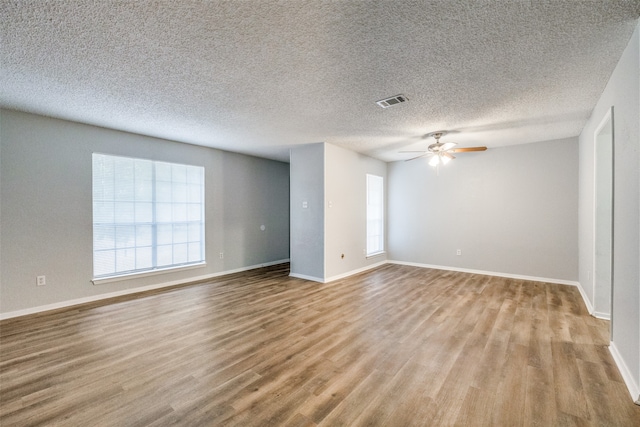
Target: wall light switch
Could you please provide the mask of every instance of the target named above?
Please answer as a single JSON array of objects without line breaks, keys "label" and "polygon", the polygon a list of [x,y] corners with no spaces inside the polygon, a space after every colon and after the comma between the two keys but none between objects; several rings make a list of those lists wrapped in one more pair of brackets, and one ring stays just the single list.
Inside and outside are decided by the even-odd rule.
[{"label": "wall light switch", "polygon": [[456,254],[458,256],[462,255],[461,254],[461,249],[457,249]]}]

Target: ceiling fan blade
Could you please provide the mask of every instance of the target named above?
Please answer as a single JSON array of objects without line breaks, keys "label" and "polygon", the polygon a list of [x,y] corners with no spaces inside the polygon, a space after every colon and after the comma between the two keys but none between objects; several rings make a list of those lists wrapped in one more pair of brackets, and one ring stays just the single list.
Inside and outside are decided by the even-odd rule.
[{"label": "ceiling fan blade", "polygon": [[442,156],[449,158],[450,160],[455,159],[455,156],[454,156],[448,152],[444,152],[443,151]]},{"label": "ceiling fan blade", "polygon": [[452,149],[458,144],[451,142],[446,142],[448,143],[443,143],[441,147],[440,146],[440,151],[448,151]]},{"label": "ceiling fan blade", "polygon": [[483,146],[481,147],[472,147],[460,148],[456,148],[449,151],[456,153],[463,152],[468,152],[483,151],[487,150],[487,147]]},{"label": "ceiling fan blade", "polygon": [[424,153],[420,155],[406,160],[404,161],[409,161],[421,158],[423,157],[432,155],[434,153],[428,152],[422,152]]}]

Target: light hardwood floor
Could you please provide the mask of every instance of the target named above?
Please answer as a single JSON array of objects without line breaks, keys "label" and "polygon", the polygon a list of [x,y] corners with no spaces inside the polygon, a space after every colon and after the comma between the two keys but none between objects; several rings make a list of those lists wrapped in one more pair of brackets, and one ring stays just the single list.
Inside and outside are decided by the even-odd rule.
[{"label": "light hardwood floor", "polygon": [[608,322],[589,317],[577,290],[573,287],[395,265],[389,265],[325,285],[288,277],[287,264],[218,278],[207,282],[8,320],[0,322],[0,426],[60,425],[73,426],[255,425],[320,426],[358,425],[493,426],[640,426],[640,407],[634,405],[608,351]]}]

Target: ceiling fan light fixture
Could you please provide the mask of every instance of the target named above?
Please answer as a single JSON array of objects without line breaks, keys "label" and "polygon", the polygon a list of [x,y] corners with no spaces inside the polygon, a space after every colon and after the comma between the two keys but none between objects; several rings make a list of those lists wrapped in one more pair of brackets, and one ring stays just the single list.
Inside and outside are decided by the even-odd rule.
[{"label": "ceiling fan light fixture", "polygon": [[451,160],[455,158],[454,156],[447,152],[438,152],[434,153],[429,161],[429,165],[435,167],[448,164]]},{"label": "ceiling fan light fixture", "polygon": [[[441,137],[449,133],[448,131],[437,131],[426,134],[423,138],[434,138],[436,142],[429,145],[426,150],[422,151],[423,154],[407,160],[405,161],[413,160],[427,156],[430,156],[429,165],[436,167],[440,165],[446,165],[451,160],[457,158],[451,153],[459,153],[480,151],[484,151],[488,148],[484,146],[460,148],[455,148],[458,144],[454,142],[440,142]],[[419,151],[403,151],[406,152],[421,152]]]}]

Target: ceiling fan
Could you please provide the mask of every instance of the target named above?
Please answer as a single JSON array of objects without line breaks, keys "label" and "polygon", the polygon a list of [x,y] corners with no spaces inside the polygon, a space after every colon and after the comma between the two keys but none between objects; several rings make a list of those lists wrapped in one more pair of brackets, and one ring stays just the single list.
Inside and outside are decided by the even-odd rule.
[{"label": "ceiling fan", "polygon": [[446,164],[451,160],[455,158],[452,153],[470,152],[479,151],[484,151],[488,148],[485,146],[458,148],[454,148],[457,144],[453,142],[440,143],[440,138],[448,133],[448,131],[437,131],[426,134],[423,138],[428,138],[433,137],[436,142],[428,146],[427,150],[415,151],[400,151],[403,153],[422,153],[422,154],[405,161],[409,161],[424,157],[431,157],[428,163],[432,166],[437,166]]}]

